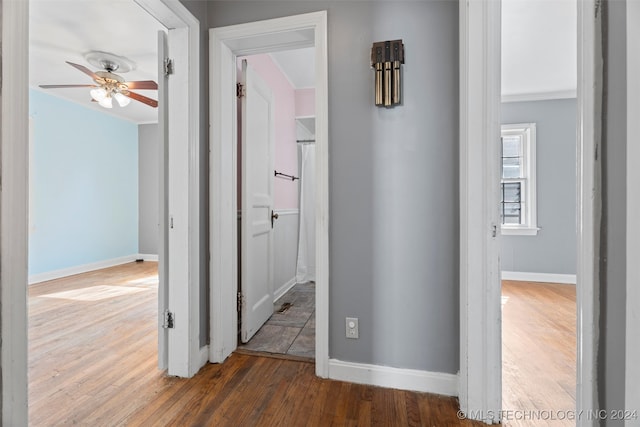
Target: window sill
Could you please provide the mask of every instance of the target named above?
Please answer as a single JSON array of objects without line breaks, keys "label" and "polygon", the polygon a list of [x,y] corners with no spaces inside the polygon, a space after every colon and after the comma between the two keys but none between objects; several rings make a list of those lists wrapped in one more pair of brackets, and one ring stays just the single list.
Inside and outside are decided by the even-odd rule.
[{"label": "window sill", "polygon": [[537,236],[539,229],[538,227],[506,227],[502,226],[501,229],[501,235],[511,235],[532,236]]}]

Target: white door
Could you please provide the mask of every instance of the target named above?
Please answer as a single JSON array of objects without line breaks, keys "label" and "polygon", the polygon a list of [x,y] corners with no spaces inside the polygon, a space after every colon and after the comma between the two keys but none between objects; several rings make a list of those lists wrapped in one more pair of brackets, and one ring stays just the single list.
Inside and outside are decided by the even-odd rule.
[{"label": "white door", "polygon": [[164,320],[165,312],[168,308],[168,273],[169,261],[168,257],[169,239],[168,218],[168,199],[167,195],[168,183],[168,135],[167,126],[168,122],[167,107],[167,77],[164,73],[163,59],[167,56],[167,37],[164,31],[158,31],[158,60],[159,64],[158,79],[158,117],[159,139],[159,215],[158,276],[159,280],[158,295],[158,368],[165,371],[168,367],[168,330],[164,326]]},{"label": "white door", "polygon": [[[158,339],[159,369],[166,369],[168,374],[183,377],[192,376],[194,368],[189,355],[195,353],[200,344],[191,337],[191,316],[189,303],[190,264],[195,256],[190,252],[189,230],[190,226],[189,209],[189,169],[190,151],[186,142],[189,134],[188,122],[182,113],[189,108],[185,90],[188,85],[187,48],[189,29],[175,28],[166,32],[160,31],[158,37],[158,108],[160,136],[160,166],[159,179],[160,183],[159,242]],[[165,62],[170,57],[174,64],[169,76],[165,71]]]},{"label": "white door", "polygon": [[241,287],[242,299],[241,320],[241,342],[247,343],[251,338],[273,313],[273,273],[272,264],[273,192],[274,114],[274,105],[272,91],[247,63],[246,59],[242,65],[241,81],[245,92],[242,98],[242,132],[241,136],[242,176],[241,241]]}]

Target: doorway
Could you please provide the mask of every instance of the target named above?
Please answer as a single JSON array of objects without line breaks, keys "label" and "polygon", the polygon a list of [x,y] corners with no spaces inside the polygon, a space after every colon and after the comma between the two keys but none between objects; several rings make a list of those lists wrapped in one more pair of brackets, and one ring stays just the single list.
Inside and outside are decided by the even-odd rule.
[{"label": "doorway", "polygon": [[[3,421],[13,425],[27,425],[27,318],[26,314],[28,202],[28,120],[29,2],[2,2],[2,22],[5,33],[13,36],[2,42],[2,55],[13,59],[3,68],[3,80],[6,84],[2,96],[2,179],[4,183],[0,208],[2,219],[2,248],[12,248],[1,252],[2,274],[3,325],[2,335],[3,385]],[[176,150],[189,150],[195,154],[186,157],[198,163],[198,125],[199,23],[180,3],[167,0],[137,0],[139,4],[162,23],[171,28],[170,45],[175,53],[190,66],[174,71],[174,76],[183,81],[180,87],[169,87],[168,103],[174,108],[169,118],[176,133],[168,139],[169,146],[179,145]],[[168,260],[176,267],[187,273],[181,282],[187,286],[169,286],[170,295],[175,299],[175,306],[184,316],[185,329],[174,333],[169,347],[178,346],[182,349],[169,358],[169,371],[180,376],[192,376],[200,365],[200,360],[197,324],[192,320],[198,318],[198,293],[196,275],[189,276],[189,271],[198,271],[198,264],[184,251]],[[198,170],[170,170],[169,175],[175,179],[182,173],[189,175],[184,181],[174,183],[186,194],[198,195]],[[197,242],[198,228],[197,218],[194,225],[174,234],[187,235],[186,240]],[[197,199],[193,197],[194,203],[180,203],[187,216],[197,211]],[[180,144],[175,144],[176,138],[180,138]],[[21,140],[25,144],[15,144]]]},{"label": "doorway", "polygon": [[[238,282],[241,305],[239,312],[239,350],[311,358],[315,357],[315,172],[315,110],[315,72],[314,47],[253,55],[238,58],[239,83],[242,87],[239,107],[238,170],[242,189],[239,193],[238,252],[240,263]],[[256,233],[256,209],[251,206],[256,202],[255,185],[265,190],[259,196],[260,202],[268,192],[267,211],[257,214],[268,219],[271,209],[271,224]],[[273,134],[272,155],[269,159],[257,158],[260,147],[252,147],[257,143],[267,145],[268,140],[255,140],[269,134]],[[262,120],[256,116],[260,112],[253,107],[259,101],[271,106],[273,131],[269,131],[269,114]],[[257,234],[270,239],[271,243],[261,246],[251,237]],[[259,314],[259,299],[264,301],[265,313]],[[263,178],[254,176],[264,166]],[[266,128],[255,133],[259,125]]]},{"label": "doorway", "polygon": [[[126,113],[123,127],[127,128],[128,133],[109,134],[105,143],[99,146],[98,141],[101,136],[101,128],[93,122],[76,118],[70,119],[68,127],[78,130],[89,131],[89,135],[84,135],[84,144],[77,144],[74,150],[69,150],[67,146],[65,150],[75,153],[69,157],[80,163],[90,164],[90,162],[83,162],[83,155],[104,163],[107,158],[112,162],[107,169],[99,171],[95,168],[82,164],[85,168],[71,179],[72,183],[81,187],[85,190],[83,194],[90,202],[84,204],[80,203],[79,213],[86,216],[80,220],[96,220],[96,215],[83,210],[95,200],[104,181],[121,183],[124,189],[112,190],[106,193],[113,199],[102,208],[107,214],[118,221],[125,217],[127,227],[106,230],[108,235],[100,237],[110,244],[122,237],[117,234],[122,233],[122,229],[129,231],[129,235],[123,236],[127,239],[126,255],[115,259],[110,259],[106,265],[100,262],[81,265],[84,270],[104,267],[111,263],[132,262],[137,259],[151,259],[156,260],[159,255],[161,271],[167,270],[170,262],[173,267],[181,267],[183,263],[187,264],[191,260],[182,252],[177,256],[167,259],[166,255],[170,250],[168,246],[189,233],[176,232],[172,239],[164,239],[163,237],[168,231],[165,207],[175,203],[175,199],[168,194],[166,184],[170,178],[177,178],[181,171],[169,168],[165,163],[160,163],[160,159],[166,155],[160,155],[165,149],[165,144],[171,149],[170,141],[175,140],[176,137],[180,137],[180,146],[188,146],[183,142],[188,140],[190,144],[198,141],[198,136],[194,134],[190,135],[185,130],[190,124],[197,123],[197,118],[193,121],[193,115],[188,112],[195,110],[184,108],[180,113],[176,110],[168,119],[165,115],[160,123],[166,125],[167,119],[173,123],[174,134],[166,137],[160,129],[150,137],[154,144],[152,154],[147,158],[143,158],[149,152],[138,152],[138,136],[142,137],[142,131],[137,132],[137,124],[140,120],[140,112],[148,113],[150,110],[154,113],[153,117],[141,121],[157,121],[158,112],[149,105],[139,104],[132,102],[127,108],[121,107],[121,112]],[[127,48],[138,49],[137,55],[143,55],[144,59],[136,56],[130,71],[138,67],[138,73],[158,73],[154,76],[137,74],[136,80],[148,79],[157,81],[160,90],[151,92],[140,91],[149,98],[161,97],[160,110],[166,112],[170,103],[181,103],[186,106],[192,104],[193,93],[184,90],[185,86],[191,87],[185,68],[175,73],[174,77],[178,80],[182,79],[186,83],[180,87],[180,94],[177,89],[166,88],[165,79],[158,58],[164,58],[163,54],[159,54],[158,32],[167,37],[165,32],[169,32],[169,46],[173,49],[180,47],[183,52],[184,62],[190,62],[194,65],[188,55],[190,43],[188,39],[189,29],[195,19],[183,6],[176,4],[162,8],[162,1],[155,1],[145,2],[143,6],[132,1],[122,3],[118,5],[108,5],[108,12],[113,12],[113,7],[125,8],[127,12],[119,11],[124,18],[119,21],[125,27],[119,32],[132,31],[142,31],[138,38],[144,40],[144,47],[136,46],[129,40],[125,46],[116,44],[117,36],[109,39],[117,45],[113,50],[123,54],[117,46],[123,49]],[[162,317],[157,314],[162,313],[162,309],[158,307],[158,302],[167,302],[166,298],[157,297],[156,302],[155,315],[150,319],[158,330],[158,341],[153,359],[162,370],[168,370],[172,375],[185,376],[192,375],[201,366],[197,360],[194,364],[191,359],[185,364],[182,359],[192,357],[193,353],[188,346],[182,347],[180,341],[182,332],[186,335],[183,340],[194,341],[190,339],[189,322],[183,322],[186,327],[183,331],[176,331],[172,334],[162,326]],[[140,190],[155,196],[147,203],[148,211],[155,211],[155,218],[147,221],[152,223],[152,232],[159,241],[154,256],[148,257],[149,251],[143,257],[138,254],[140,248],[138,244],[138,208],[141,203],[138,198],[138,188],[139,178],[134,171],[138,171],[139,165],[135,165],[139,159],[145,161],[146,166],[152,165],[161,179],[153,179],[153,185],[149,188],[140,187]],[[91,22],[91,29],[81,28],[88,15],[106,16],[110,13],[87,13],[85,8],[106,6],[97,2],[89,2],[85,5],[74,9],[74,13],[80,14],[80,20],[64,11],[64,27],[57,32],[55,38],[53,30],[48,33],[49,39],[42,42],[46,46],[55,45],[54,40],[64,40],[64,36],[69,30],[69,26],[75,26],[74,38],[78,38],[80,34],[88,34],[89,43],[93,42],[93,35],[98,39],[113,30],[111,21],[108,24],[108,28],[99,31],[97,22]],[[75,45],[71,48],[71,42],[63,45],[66,50],[58,48],[55,52],[55,61],[59,61],[65,68],[69,66],[63,62],[69,60],[75,63],[84,63],[82,55],[82,48]],[[169,276],[161,273],[162,288],[174,299],[183,292],[188,292],[188,288],[182,285],[179,290],[169,284]],[[116,151],[121,148],[126,145],[126,154],[114,161],[112,156],[107,156],[104,152]],[[84,76],[80,73],[72,75],[74,80],[38,82],[42,83],[83,83],[75,78]],[[80,91],[81,104],[88,104],[88,89],[68,89]],[[47,3],[47,7],[57,7],[49,2],[35,2],[31,9],[33,11]],[[107,228],[106,221],[98,221],[94,226],[99,229]],[[52,13],[45,13],[47,25],[57,22],[51,18]],[[57,255],[69,255],[70,250],[60,248]],[[171,179],[177,187],[189,180],[181,181],[177,179]],[[59,161],[56,166],[61,169],[55,172],[61,175],[64,168]],[[164,26],[170,21],[173,29],[166,31]],[[114,46],[103,42],[100,46],[106,49]],[[70,204],[68,194],[59,198]],[[87,64],[85,74],[91,74],[91,65]],[[74,270],[65,270],[61,273],[71,274],[79,272]],[[56,138],[50,131],[45,136],[52,140]],[[114,111],[118,109],[118,105],[110,105],[109,111]],[[176,300],[175,310],[179,311],[183,308]],[[187,194],[191,193],[188,183],[183,192]],[[124,202],[119,198],[124,192],[127,196]],[[111,123],[106,127],[112,130],[117,127]],[[104,171],[113,173],[105,178]],[[181,203],[186,212],[190,207]],[[173,341],[169,342],[168,335],[173,335]],[[183,212],[176,211],[177,219]],[[69,222],[80,222],[77,217]],[[103,117],[103,114],[96,114],[92,112],[93,115]],[[37,202],[34,207],[42,209]],[[79,58],[69,57],[69,55],[79,56]],[[74,234],[74,230],[68,230],[70,234]],[[66,188],[59,184],[57,188]],[[161,11],[154,10],[154,8],[161,8]],[[127,119],[136,122],[131,124]],[[141,25],[140,21],[144,21],[145,25]],[[197,34],[197,24],[194,32]],[[90,134],[94,131],[97,136]],[[193,331],[197,337],[197,330]],[[196,312],[193,317],[198,317]],[[38,16],[42,19],[42,13]],[[64,126],[65,120],[61,120]],[[114,251],[113,246],[109,250]],[[37,172],[41,168],[36,168]],[[95,235],[90,235],[96,239]],[[150,89],[146,87],[142,89]],[[74,186],[73,190],[77,190]],[[199,346],[195,348],[199,350]]]},{"label": "doorway", "polygon": [[[577,211],[576,207],[577,87],[577,2],[558,0],[544,2],[524,1],[517,4],[509,2],[502,3],[501,66],[501,112],[500,240],[500,264],[502,276],[502,409],[505,416],[548,410],[566,417],[565,423],[572,424],[575,411],[576,365],[576,285]],[[529,52],[540,52],[533,58]]]},{"label": "doorway", "polygon": [[[98,2],[85,2],[69,13],[56,2],[32,1],[30,9],[30,113],[30,170],[29,282],[34,283],[133,261],[143,254],[157,260],[158,211],[159,205],[157,132],[150,136],[145,128],[157,127],[158,115],[157,109],[126,97],[106,98],[104,106],[90,100],[94,73],[105,73],[104,67],[113,70],[113,75],[134,84],[147,84],[138,94],[145,97],[145,101],[157,100],[158,61],[157,32],[165,29],[155,19],[133,2],[105,5]],[[84,40],[91,34],[109,35],[110,25],[100,20],[87,23],[86,16],[98,16],[115,11],[123,16],[123,37],[111,37],[101,45],[108,52],[86,51]],[[142,31],[135,44],[128,40],[132,27]],[[66,38],[69,25],[78,36],[70,40]]]},{"label": "doorway", "polygon": [[[461,9],[461,188],[461,333],[460,400],[461,410],[473,418],[493,422],[498,422],[501,406],[501,389],[500,282],[497,231],[499,222],[498,209],[498,168],[493,159],[499,159],[498,132],[500,100],[500,2],[478,2]],[[578,2],[577,114],[578,134],[576,147],[578,168],[577,185],[578,232],[577,245],[577,357],[576,412],[598,408],[595,388],[598,284],[596,270],[600,191],[598,181],[599,161],[592,156],[596,144],[600,117],[595,108],[599,101],[598,71],[599,45],[595,40],[599,37],[600,14],[593,15],[594,1]],[[479,139],[482,143],[470,143]]]},{"label": "doorway", "polygon": [[237,225],[237,143],[236,80],[237,70],[236,61],[239,56],[308,47],[313,47],[315,60],[316,183],[316,207],[315,214],[316,246],[316,287],[315,291],[316,313],[316,374],[326,377],[328,373],[328,157],[326,12],[316,12],[308,14],[219,28],[210,30],[211,83],[211,159],[211,212],[219,212],[211,217],[211,290],[210,294],[211,324],[210,361],[221,363],[237,348],[237,270],[238,266]]}]

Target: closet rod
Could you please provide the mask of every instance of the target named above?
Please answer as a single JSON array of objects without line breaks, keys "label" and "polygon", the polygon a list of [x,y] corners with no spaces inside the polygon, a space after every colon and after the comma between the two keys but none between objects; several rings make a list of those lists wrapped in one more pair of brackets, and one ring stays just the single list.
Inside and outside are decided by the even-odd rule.
[{"label": "closet rod", "polygon": [[278,172],[274,170],[274,176],[277,177],[285,177],[289,179],[291,179],[291,181],[293,181],[300,178],[292,175],[291,175]]},{"label": "closet rod", "polygon": [[317,141],[314,139],[308,139],[304,140],[297,140],[297,143],[314,143]]}]

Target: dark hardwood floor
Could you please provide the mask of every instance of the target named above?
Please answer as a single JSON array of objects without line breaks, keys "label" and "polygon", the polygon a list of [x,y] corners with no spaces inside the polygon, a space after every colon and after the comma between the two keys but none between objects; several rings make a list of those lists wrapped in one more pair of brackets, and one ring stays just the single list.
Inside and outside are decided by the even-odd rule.
[{"label": "dark hardwood floor", "polygon": [[484,424],[458,420],[456,398],[367,386],[316,378],[314,363],[234,353],[223,365],[208,364],[191,380],[168,377],[157,370],[157,267],[156,263],[129,264],[29,286],[29,416],[31,426],[307,426],[480,426]]}]

